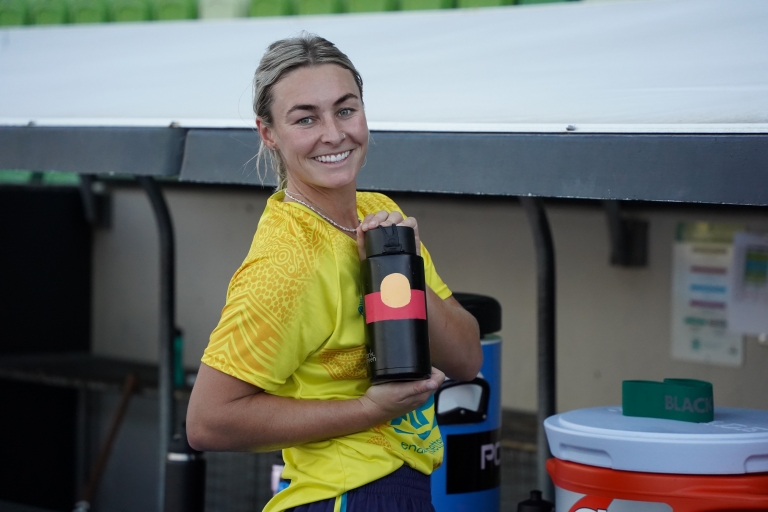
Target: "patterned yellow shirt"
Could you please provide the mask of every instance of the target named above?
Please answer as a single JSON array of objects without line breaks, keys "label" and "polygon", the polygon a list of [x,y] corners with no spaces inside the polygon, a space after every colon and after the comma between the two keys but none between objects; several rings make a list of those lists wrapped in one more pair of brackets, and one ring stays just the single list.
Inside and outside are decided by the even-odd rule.
[{"label": "patterned yellow shirt", "polygon": [[[340,400],[362,396],[368,387],[360,266],[356,242],[300,204],[283,202],[284,192],[278,192],[269,198],[248,255],[229,285],[226,303],[219,324],[213,332],[202,360],[206,365],[261,388],[271,394],[299,399]],[[427,475],[440,465],[443,457],[443,442],[436,424],[432,399],[424,407],[372,429],[325,441],[306,444],[283,450],[286,466],[282,476],[291,481],[290,486],[274,497],[265,508],[265,512],[277,512],[303,504],[335,497],[392,473],[404,463]],[[401,211],[392,200],[381,194],[357,193],[357,206],[360,217],[383,210]],[[422,246],[427,284],[444,300],[452,293],[436,273],[428,251]]]}]

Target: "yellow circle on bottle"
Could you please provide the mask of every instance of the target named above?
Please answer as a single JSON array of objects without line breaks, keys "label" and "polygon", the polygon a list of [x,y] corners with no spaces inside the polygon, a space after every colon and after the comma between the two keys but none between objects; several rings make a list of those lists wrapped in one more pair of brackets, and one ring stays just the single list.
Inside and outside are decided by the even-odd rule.
[{"label": "yellow circle on bottle", "polygon": [[380,286],[381,300],[387,306],[393,308],[400,308],[408,305],[411,299],[411,292],[409,280],[405,275],[398,273],[388,274],[382,281]]}]

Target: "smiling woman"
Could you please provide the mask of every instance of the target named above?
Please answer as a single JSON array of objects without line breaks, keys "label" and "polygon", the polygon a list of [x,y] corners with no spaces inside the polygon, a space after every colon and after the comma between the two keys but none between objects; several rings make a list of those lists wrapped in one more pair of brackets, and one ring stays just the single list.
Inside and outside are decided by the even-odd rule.
[{"label": "smiling woman", "polygon": [[[278,164],[286,173],[283,184],[296,195],[312,198],[323,190],[332,190],[350,197],[354,197],[356,177],[363,163],[367,151],[369,134],[361,97],[362,93],[351,72],[335,64],[323,64],[300,68],[289,73],[274,85],[271,92],[274,97],[271,109],[272,121],[267,123],[261,115],[257,117],[256,124],[264,146],[270,150]],[[331,217],[349,221],[339,223],[355,226],[359,224],[353,201],[349,201],[345,211],[338,211],[337,205],[326,204]]]},{"label": "smiling woman", "polygon": [[[193,447],[203,450],[271,450],[283,447],[284,477],[292,482],[266,505],[265,511],[338,512],[432,512],[429,474],[442,463],[443,442],[436,424],[432,394],[447,375],[455,379],[473,380],[482,362],[478,328],[474,318],[459,305],[437,273],[428,252],[420,241],[416,219],[405,216],[395,203],[384,195],[356,191],[356,180],[365,160],[369,134],[364,110],[362,79],[348,58],[330,42],[317,36],[305,34],[273,43],[263,57],[254,77],[254,108],[261,145],[258,160],[267,155],[278,178],[278,190],[269,199],[246,259],[231,281],[220,322],[211,335],[190,400],[187,419],[188,438]],[[394,224],[406,225],[415,229],[418,252],[424,258],[430,350],[435,367],[429,380],[371,386],[368,378],[359,263],[365,256],[363,241],[366,230]],[[399,306],[409,297],[409,284],[392,275],[386,299]]]},{"label": "smiling woman", "polygon": [[[275,101],[283,98],[280,84],[295,71],[304,71],[330,67],[335,69],[326,72],[340,71],[344,74],[336,73],[335,79],[341,81],[340,96],[332,96],[334,111],[344,110],[342,117],[356,112],[363,119],[358,119],[364,126],[366,137],[366,150],[368,133],[363,106],[363,79],[347,56],[341,52],[331,43],[319,37],[303,34],[301,37],[278,41],[271,45],[259,64],[254,77],[254,96],[253,107],[262,141],[258,157],[259,162],[265,151],[269,154],[273,167],[278,175],[278,190],[286,187],[286,166],[275,144],[265,141],[263,129],[274,126],[276,117],[278,122],[288,123],[293,122],[306,125],[316,124],[319,105],[313,101],[318,99],[319,94],[313,95],[311,90],[321,82],[307,82],[303,84],[306,95],[293,98],[295,102],[277,109],[273,108]],[[353,105],[341,105],[347,100],[356,100]],[[300,86],[297,80],[292,80],[293,86]],[[307,101],[302,103],[301,97]],[[323,91],[327,94],[333,91]],[[291,115],[290,120],[285,117]]]}]

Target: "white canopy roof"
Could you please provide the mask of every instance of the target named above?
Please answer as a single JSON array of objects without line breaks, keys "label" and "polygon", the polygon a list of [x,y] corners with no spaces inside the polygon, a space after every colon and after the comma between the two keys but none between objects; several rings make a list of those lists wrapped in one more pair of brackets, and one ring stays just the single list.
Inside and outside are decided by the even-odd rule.
[{"label": "white canopy roof", "polygon": [[768,205],[765,177],[768,167],[768,3],[764,0],[625,0],[607,3],[581,2],[483,9],[205,21],[0,29],[0,168],[150,175],[179,175],[181,180],[214,183],[263,184],[252,163],[258,142],[250,106],[252,74],[268,43],[307,30],[332,40],[352,58],[364,77],[366,110],[374,138],[357,185],[370,190],[720,203]]},{"label": "white canopy roof", "polygon": [[690,133],[768,133],[768,1],[759,0],[627,0],[618,2],[587,2],[481,9],[228,20],[8,28],[0,30],[0,125],[111,126],[169,126],[173,121],[182,127],[247,128],[252,126],[250,80],[257,64],[269,42],[307,30],[327,38],[348,54],[364,76],[367,115],[373,130],[444,132],[561,132],[570,124],[579,132]]}]

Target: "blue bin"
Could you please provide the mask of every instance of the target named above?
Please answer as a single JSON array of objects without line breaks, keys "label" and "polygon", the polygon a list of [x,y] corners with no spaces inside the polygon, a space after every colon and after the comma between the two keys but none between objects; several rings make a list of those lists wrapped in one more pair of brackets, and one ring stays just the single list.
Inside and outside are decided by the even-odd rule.
[{"label": "blue bin", "polygon": [[445,444],[444,462],[432,475],[432,499],[436,512],[500,512],[501,451],[500,439],[501,417],[501,338],[493,333],[501,330],[501,307],[494,298],[479,295],[458,293],[453,296],[477,319],[480,326],[482,350],[484,358],[480,373],[473,381],[467,382],[448,380],[435,393],[435,408],[438,422]]}]

